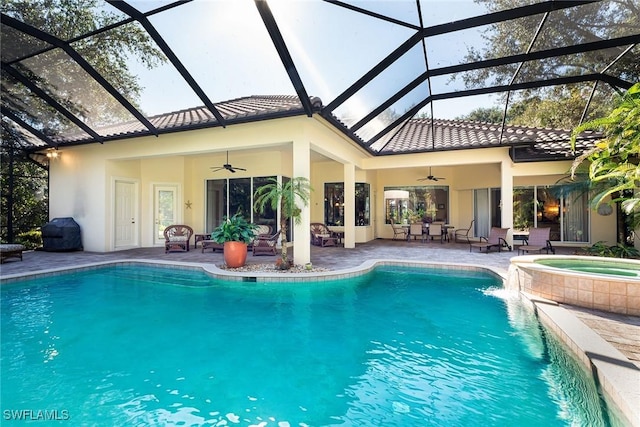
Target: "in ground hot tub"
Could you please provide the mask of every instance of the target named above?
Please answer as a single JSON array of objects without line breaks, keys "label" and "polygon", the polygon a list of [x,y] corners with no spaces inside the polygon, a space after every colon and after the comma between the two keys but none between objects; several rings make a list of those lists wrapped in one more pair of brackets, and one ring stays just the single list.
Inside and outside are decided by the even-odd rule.
[{"label": "in ground hot tub", "polygon": [[630,315],[640,315],[640,261],[635,260],[582,256],[556,256],[540,255],[515,257],[511,260],[512,270],[508,286],[530,294],[558,302],[583,307]]},{"label": "in ground hot tub", "polygon": [[547,266],[552,267],[597,275],[614,276],[628,277],[635,278],[640,278],[640,262],[620,262],[607,258],[591,259],[594,257],[589,257],[589,259],[567,259],[563,258],[559,259],[541,259],[534,262]]}]

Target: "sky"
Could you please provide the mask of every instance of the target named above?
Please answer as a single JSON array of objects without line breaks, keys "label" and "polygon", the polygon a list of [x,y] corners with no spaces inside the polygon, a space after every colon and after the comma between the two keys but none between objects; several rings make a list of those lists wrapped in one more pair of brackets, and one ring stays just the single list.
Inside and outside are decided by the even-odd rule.
[{"label": "sky", "polygon": [[[295,95],[295,91],[252,0],[198,0],[150,17],[152,23],[213,102],[218,102],[251,95]],[[414,33],[414,30],[321,2],[305,0],[271,0],[269,4],[309,95],[320,97],[326,105]],[[418,44],[335,112],[342,119],[356,121],[426,70],[422,45]],[[129,66],[141,79],[144,90],[141,100],[141,108],[148,116],[204,105],[172,66],[166,65],[148,71],[132,57]],[[479,29],[460,33],[455,39],[450,35],[430,38],[427,50],[430,68],[462,63],[469,46],[478,44],[481,40]],[[426,26],[482,14],[483,9],[469,0],[437,1],[427,0],[423,12]],[[414,0],[373,1],[369,0],[353,4],[414,24],[418,23]],[[494,104],[489,96],[435,102],[434,117],[452,119],[479,107],[488,107]],[[395,112],[403,113],[424,98],[429,89],[426,83],[392,106]],[[445,77],[431,81],[433,93],[464,89],[460,82],[451,84]],[[152,9],[167,2],[137,1],[132,4],[142,10]]]}]

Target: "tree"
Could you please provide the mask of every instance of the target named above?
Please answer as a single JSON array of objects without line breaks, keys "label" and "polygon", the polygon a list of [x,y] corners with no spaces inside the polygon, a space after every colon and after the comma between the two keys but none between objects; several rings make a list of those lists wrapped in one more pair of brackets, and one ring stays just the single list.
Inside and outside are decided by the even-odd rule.
[{"label": "tree", "polygon": [[[542,128],[571,129],[580,122],[588,95],[577,86],[570,87],[558,87],[547,90],[545,96],[535,95],[528,95],[516,101],[510,106],[508,117],[512,119],[508,122],[515,125],[530,126]],[[592,102],[591,114],[603,115],[613,107],[609,99]]]},{"label": "tree", "polygon": [[[617,1],[596,2],[551,12],[547,18],[541,31],[532,47],[532,51],[536,51],[597,41],[605,37],[619,37],[640,32],[640,3],[636,0],[619,0]],[[523,125],[571,129],[579,123],[591,90],[591,84],[576,84],[571,86],[542,88],[512,92],[507,122]],[[483,31],[482,36],[486,43],[482,48],[470,47],[465,58],[466,63],[526,53],[532,41],[533,31],[541,23],[542,15],[536,15],[492,24]],[[553,57],[524,63],[517,74],[517,81],[533,81],[571,75],[579,75],[591,72],[599,72],[624,51],[624,47],[610,49],[606,52],[598,51]],[[468,88],[475,88],[508,83],[514,75],[515,66],[484,68],[463,73],[459,76]],[[631,82],[640,81],[640,51],[635,50],[629,52],[617,61],[609,72],[615,71],[617,77]],[[611,109],[611,96],[604,84],[599,84],[593,99],[589,107],[589,117],[600,117]],[[524,5],[520,0],[475,0],[486,6],[488,12],[497,12]]]},{"label": "tree", "polygon": [[16,150],[9,146],[3,145],[0,151],[0,187],[2,191],[0,210],[2,212],[0,240],[4,242],[17,242],[22,243],[29,248],[40,246],[27,238],[26,233],[47,222],[48,216],[47,170],[39,164],[27,158],[24,152]]},{"label": "tree", "polygon": [[466,115],[456,117],[456,120],[466,120],[483,122],[490,123],[501,123],[503,116],[503,111],[498,107],[493,107],[485,108],[481,107],[473,110]]},{"label": "tree", "polygon": [[594,208],[604,203],[607,197],[612,197],[611,203],[619,204],[624,214],[628,216],[632,229],[640,228],[640,195],[638,191],[640,184],[640,82],[629,89],[620,101],[618,105],[608,116],[587,122],[573,129],[571,142],[574,147],[577,136],[585,130],[599,130],[603,132],[604,138],[596,144],[593,148],[576,159],[573,164],[571,170],[573,178],[583,162],[588,161],[589,165],[588,173],[592,188],[596,190],[596,194],[592,201]]},{"label": "tree", "polygon": [[[122,16],[109,11],[100,0],[6,0],[1,3],[2,12],[65,41],[75,39],[71,46],[133,105],[137,105],[142,89],[137,76],[130,71],[128,65],[130,58],[137,58],[142,65],[151,68],[167,60],[142,27],[132,24],[117,26],[108,31],[96,33],[90,37],[81,36],[122,20]],[[131,115],[93,79],[59,49],[41,51],[45,43],[17,31],[3,30],[3,61],[24,75],[88,125],[94,127],[131,119]],[[26,132],[10,119],[3,117],[1,121],[1,154],[0,175],[2,186],[2,241],[13,240],[15,236],[44,223],[48,219],[47,170],[37,165],[34,156],[30,157],[24,147],[31,145]],[[20,119],[32,125],[53,140],[63,132],[78,132],[77,127],[59,114],[8,73],[2,72],[3,106],[7,106]]]},{"label": "tree", "polygon": [[[104,92],[101,86],[65,55],[57,50],[50,50],[21,61],[19,56],[39,50],[41,43],[19,32],[12,32],[9,43],[22,45],[12,47],[11,52],[19,52],[11,65],[35,82],[61,104],[90,126],[100,126],[131,119],[130,114],[112,97]],[[127,24],[74,41],[70,46],[75,50],[131,103],[136,105],[142,90],[138,77],[130,72],[127,63],[135,57],[144,67],[151,68],[167,60],[140,25]],[[63,40],[71,40],[122,20],[122,16],[108,10],[100,0],[7,0],[2,3],[2,12]],[[34,123],[45,123],[45,133],[52,135],[75,128],[66,121],[51,119],[51,111],[25,111],[19,107],[23,99],[32,97],[28,90],[20,85],[11,85],[11,91],[3,91],[3,95],[10,104],[15,104],[14,111],[20,114],[22,119],[30,123],[29,119],[37,119]],[[12,79],[3,75],[3,79]],[[35,45],[29,48],[23,46]]]},{"label": "tree", "polygon": [[289,219],[293,219],[296,224],[300,223],[301,208],[298,207],[297,201],[301,202],[303,206],[307,206],[310,198],[310,192],[313,191],[308,180],[302,177],[295,177],[285,182],[280,182],[275,178],[269,178],[269,182],[255,191],[254,198],[254,207],[259,213],[264,213],[268,206],[275,210],[280,208],[280,232],[282,249],[281,250],[281,267],[287,269],[289,265],[287,254],[286,239],[287,223]]},{"label": "tree", "polygon": [[[600,39],[604,34],[608,37],[619,37],[637,33],[640,28],[640,23],[637,18],[640,14],[640,4],[635,0],[620,0],[605,2],[597,2],[551,12],[533,46],[534,51],[591,42]],[[487,43],[481,51],[470,46],[466,59],[470,62],[525,53],[532,40],[533,30],[539,26],[541,19],[541,14],[527,17],[505,21],[490,25],[482,34]],[[571,74],[582,74],[586,71],[599,72],[598,65],[603,67],[625,50],[623,46],[610,52],[609,58],[602,58],[603,52],[597,51],[568,56],[559,56],[526,63],[519,72],[518,77],[523,81],[538,80],[542,75],[547,78],[562,77]],[[514,67],[491,67],[464,74],[463,78],[468,87],[483,85],[487,82],[508,82],[514,71]],[[638,81],[640,74],[640,54],[631,52],[616,62],[616,69],[621,70],[619,77],[629,81]],[[522,0],[476,0],[477,3],[484,4],[489,12],[498,12],[507,9],[522,6]]]}]

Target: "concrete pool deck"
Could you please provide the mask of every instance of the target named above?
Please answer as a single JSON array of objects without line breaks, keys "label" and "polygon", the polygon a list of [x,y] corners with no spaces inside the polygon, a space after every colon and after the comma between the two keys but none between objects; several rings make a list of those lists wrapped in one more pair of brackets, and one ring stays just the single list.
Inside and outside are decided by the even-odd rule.
[{"label": "concrete pool deck", "polygon": [[[482,253],[475,251],[469,252],[469,244],[449,243],[429,243],[383,240],[375,240],[371,242],[356,245],[356,249],[345,249],[341,247],[311,247],[311,260],[314,266],[321,267],[334,271],[355,268],[367,261],[378,259],[397,260],[401,262],[412,261],[464,264],[490,268],[506,278],[511,258],[517,255],[517,251]],[[187,263],[223,265],[222,253],[202,252],[199,247],[188,252],[180,252],[165,254],[163,247],[152,247],[127,250],[109,253],[28,251],[23,254],[23,260],[9,260],[0,266],[0,279],[7,278],[18,275],[42,272],[53,269],[78,267],[95,263],[126,260],[131,261],[139,260],[158,261],[165,263]],[[640,402],[640,383],[635,383],[640,376],[640,317],[609,313],[564,305],[560,305],[587,327],[582,329],[594,332],[623,355],[616,365],[631,371],[631,375],[625,375],[615,380],[621,382],[620,388],[631,392],[634,396],[632,402]],[[248,265],[271,264],[275,262],[276,256],[253,256],[249,253],[247,261]],[[573,254],[575,248],[557,248],[557,254]],[[631,421],[633,425],[640,425],[640,418]]]}]

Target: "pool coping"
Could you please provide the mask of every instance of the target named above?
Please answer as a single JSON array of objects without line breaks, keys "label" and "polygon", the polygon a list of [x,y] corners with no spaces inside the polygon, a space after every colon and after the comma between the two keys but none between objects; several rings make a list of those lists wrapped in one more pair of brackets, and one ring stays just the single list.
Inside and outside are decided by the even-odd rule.
[{"label": "pool coping", "polygon": [[539,320],[548,328],[562,341],[570,352],[574,354],[593,375],[602,390],[608,404],[618,411],[618,415],[624,417],[624,421],[631,426],[640,426],[640,369],[621,352],[585,324],[571,312],[557,303],[535,295],[520,292],[521,296],[533,306]]},{"label": "pool coping", "polygon": [[[623,354],[581,321],[572,313],[555,302],[519,291],[519,295],[532,305],[540,321],[554,333],[565,345],[568,350],[590,370],[599,384],[607,402],[625,422],[632,426],[640,426],[640,370]],[[286,282],[298,283],[303,282],[321,282],[358,277],[368,273],[380,266],[396,266],[430,268],[435,268],[451,271],[469,271],[490,273],[502,282],[505,287],[512,270],[508,271],[498,268],[473,264],[455,264],[440,262],[418,261],[401,261],[390,259],[372,259],[364,262],[358,266],[346,269],[307,273],[255,272],[245,272],[227,271],[209,263],[168,262],[159,260],[123,259],[85,264],[81,266],[69,266],[32,272],[14,274],[0,277],[0,284],[10,283],[74,271],[91,270],[113,265],[139,264],[181,269],[200,270],[218,279],[261,283]]]}]

